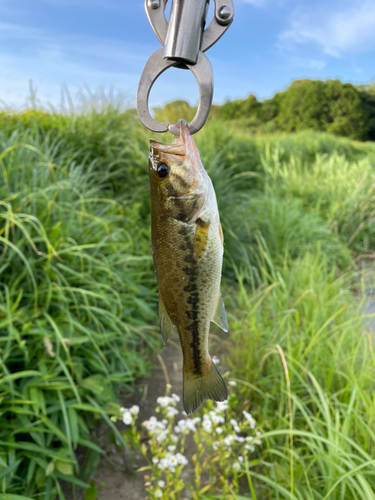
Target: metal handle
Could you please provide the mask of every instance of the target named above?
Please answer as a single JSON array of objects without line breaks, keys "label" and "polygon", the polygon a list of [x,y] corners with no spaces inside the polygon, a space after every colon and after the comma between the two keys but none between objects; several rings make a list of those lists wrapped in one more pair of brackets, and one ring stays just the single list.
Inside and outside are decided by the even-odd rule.
[{"label": "metal handle", "polygon": [[209,0],[173,0],[164,51],[164,58],[196,64],[201,42]]}]

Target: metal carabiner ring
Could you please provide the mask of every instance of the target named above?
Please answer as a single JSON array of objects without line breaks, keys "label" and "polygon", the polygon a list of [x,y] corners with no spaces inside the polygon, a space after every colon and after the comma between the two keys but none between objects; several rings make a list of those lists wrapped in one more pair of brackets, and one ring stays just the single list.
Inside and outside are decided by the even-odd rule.
[{"label": "metal carabiner ring", "polygon": [[[165,59],[163,57],[164,48],[161,48],[150,57],[142,73],[138,88],[137,97],[137,112],[140,120],[144,126],[153,131],[161,133],[169,131],[175,135],[180,135],[180,130],[176,125],[157,121],[150,116],[148,104],[149,96],[152,87],[159,76],[170,67],[181,65],[181,62]],[[211,64],[203,52],[199,51],[197,62],[196,64],[184,64],[187,68],[191,70],[197,81],[199,89],[199,102],[196,114],[194,118],[188,125],[190,133],[194,134],[200,130],[206,122],[212,102],[213,96],[213,73]]]}]

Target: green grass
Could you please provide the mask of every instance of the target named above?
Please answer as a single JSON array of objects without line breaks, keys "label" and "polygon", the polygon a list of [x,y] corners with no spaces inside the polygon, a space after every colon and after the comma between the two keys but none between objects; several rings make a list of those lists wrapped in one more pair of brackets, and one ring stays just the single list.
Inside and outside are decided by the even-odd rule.
[{"label": "green grass", "polygon": [[134,202],[130,194],[116,200],[107,172],[99,176],[100,161],[85,159],[84,144],[82,151],[66,148],[63,140],[49,132],[44,135],[27,130],[2,136],[0,227],[0,329],[1,376],[0,381],[1,408],[0,413],[0,489],[1,493],[20,493],[31,496],[46,488],[46,498],[52,498],[60,489],[58,480],[63,479],[82,485],[77,478],[78,468],[74,450],[78,445],[99,452],[91,442],[89,430],[95,417],[111,415],[117,412],[116,391],[119,387],[130,390],[135,378],[146,373],[148,354],[155,345],[155,284],[149,250],[149,229],[140,216],[140,204]]},{"label": "green grass", "polygon": [[[116,391],[121,388],[131,391],[134,380],[147,372],[149,354],[160,347],[156,313],[157,295],[150,248],[150,210],[147,163],[149,134],[140,127],[131,112],[122,113],[114,106],[68,115],[35,111],[18,114],[0,114],[0,159],[0,494],[15,494],[48,500],[63,496],[59,480],[64,479],[84,488],[100,453],[89,434],[97,417],[105,420],[122,443],[109,417],[118,411]],[[361,304],[363,275],[356,266],[358,259],[375,251],[375,146],[311,132],[253,137],[232,124],[209,123],[195,138],[205,167],[214,181],[225,236],[224,297],[229,312],[230,330],[228,364],[232,376],[243,383],[241,408],[251,409],[265,435],[257,461],[249,463],[244,495],[252,500],[299,499],[313,500],[375,499],[373,380],[375,376],[373,346],[366,329]],[[77,448],[86,450],[86,462],[79,468],[76,456]]]},{"label": "green grass", "polygon": [[375,362],[371,335],[364,326],[361,303],[349,292],[355,276],[346,273],[339,277],[329,269],[325,255],[307,253],[279,272],[271,266],[269,256],[265,250],[264,282],[268,284],[252,295],[242,284],[235,318],[232,324],[231,354],[229,358],[230,369],[243,387],[244,403],[257,418],[263,430],[263,449],[259,456],[260,463],[248,470],[258,492],[256,498],[272,498],[272,492],[279,492],[278,498],[313,499],[373,499],[375,491],[374,432],[375,413],[373,393]]}]

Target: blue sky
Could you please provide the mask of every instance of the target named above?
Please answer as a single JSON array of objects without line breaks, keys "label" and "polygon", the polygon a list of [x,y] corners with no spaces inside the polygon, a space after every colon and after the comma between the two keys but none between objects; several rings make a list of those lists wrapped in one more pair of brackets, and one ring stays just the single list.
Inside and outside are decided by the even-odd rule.
[{"label": "blue sky", "polygon": [[[45,104],[49,102],[58,107],[61,100],[61,88],[66,85],[74,99],[86,84],[92,91],[102,88],[107,91],[112,88],[133,103],[140,75],[147,58],[161,46],[152,31],[144,11],[143,0],[2,0],[0,7],[0,98],[8,105],[23,107],[29,92],[29,80],[32,79],[37,89],[37,96]],[[245,97],[249,92],[263,99],[286,87],[295,78],[337,78],[355,83],[369,82],[375,78],[375,0],[234,0],[236,13],[234,22],[226,34],[207,54],[213,65],[215,81],[214,102],[221,103],[228,98]],[[193,76],[187,71],[173,69],[163,74],[153,89],[150,100],[154,106],[180,97],[195,105],[198,98],[198,90]]]}]

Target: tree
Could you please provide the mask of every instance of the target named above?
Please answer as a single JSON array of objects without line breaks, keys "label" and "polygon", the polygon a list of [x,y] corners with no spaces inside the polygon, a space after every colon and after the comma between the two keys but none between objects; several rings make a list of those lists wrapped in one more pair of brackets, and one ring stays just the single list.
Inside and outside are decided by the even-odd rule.
[{"label": "tree", "polygon": [[321,130],[359,140],[364,140],[368,139],[369,126],[368,113],[356,88],[350,83],[343,83],[338,80],[328,80],[324,82],[319,80],[299,80],[293,82],[286,91],[275,95],[279,102],[279,112],[277,116],[277,122],[280,129],[291,132],[306,129]]}]

